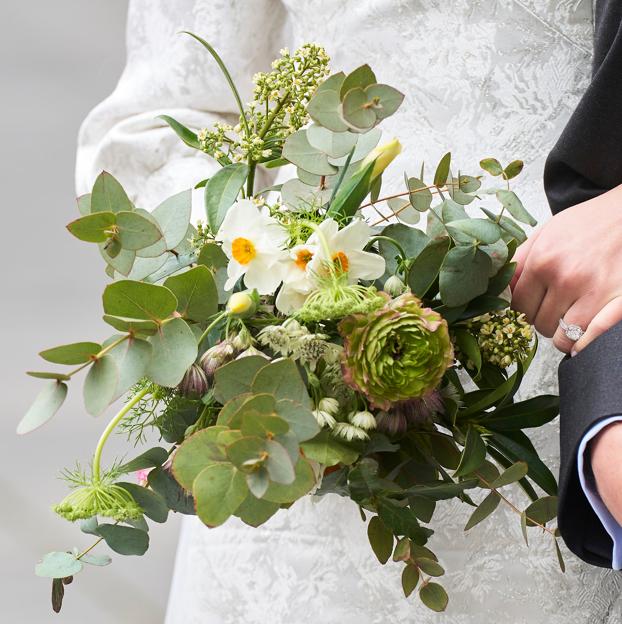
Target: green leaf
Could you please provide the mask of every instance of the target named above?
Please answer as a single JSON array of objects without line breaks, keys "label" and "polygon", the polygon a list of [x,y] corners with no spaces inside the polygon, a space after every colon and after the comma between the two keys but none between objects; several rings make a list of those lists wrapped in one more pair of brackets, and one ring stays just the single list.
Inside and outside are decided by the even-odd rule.
[{"label": "green leaf", "polygon": [[159,325],[155,321],[145,320],[130,320],[116,316],[106,314],[103,316],[103,320],[119,331],[126,332],[132,332],[137,334],[152,335],[157,332]]},{"label": "green leaf", "polygon": [[422,585],[419,591],[419,595],[421,600],[427,607],[436,612],[444,612],[448,603],[448,597],[444,588],[440,585],[430,581],[429,583]]},{"label": "green leaf", "polygon": [[104,539],[109,547],[115,552],[122,555],[134,555],[141,556],[147,551],[149,544],[149,537],[148,533],[142,530],[126,526],[107,524],[103,524],[98,526],[98,532]]},{"label": "green leaf", "polygon": [[268,454],[265,464],[267,470],[271,481],[277,483],[287,485],[293,483],[295,479],[295,474],[294,465],[286,449],[278,441],[269,439],[265,441],[265,449]]},{"label": "green leaf", "polygon": [[363,89],[377,82],[375,74],[369,65],[363,64],[355,69],[346,76],[341,83],[339,91],[342,100],[350,90],[357,87]]},{"label": "green leaf", "polygon": [[400,106],[404,98],[404,94],[389,85],[383,84],[373,84],[365,87],[365,92],[368,98],[374,102],[373,110],[378,120],[382,120],[394,114]]},{"label": "green leaf", "polygon": [[85,406],[88,413],[94,416],[99,416],[106,410],[114,398],[119,379],[119,374],[116,362],[112,356],[107,354],[95,361],[91,367],[86,377],[84,384],[84,396]]},{"label": "green leaf", "polygon": [[263,524],[279,510],[280,504],[259,499],[249,493],[247,497],[238,508],[235,513],[244,523],[255,528]]},{"label": "green leaf", "polygon": [[473,246],[458,246],[449,250],[443,262],[439,277],[439,283],[441,298],[444,304],[451,307],[459,306],[486,292],[488,285],[488,278],[491,261],[489,256],[485,253]]},{"label": "green leaf", "polygon": [[97,178],[94,184],[91,196],[91,213],[106,212],[111,212],[116,213],[122,211],[131,211],[135,208],[120,184],[111,174],[104,171]]},{"label": "green leaf", "polygon": [[256,436],[245,436],[239,438],[226,447],[227,458],[238,468],[242,470],[247,466],[247,472],[250,467],[264,462],[266,447],[266,440]]},{"label": "green leaf", "polygon": [[40,427],[53,417],[60,408],[66,397],[68,389],[67,384],[57,381],[50,381],[37,396],[25,415],[17,426],[17,434],[22,435],[28,433]]},{"label": "green leaf", "polygon": [[534,526],[537,524],[544,525],[555,518],[557,516],[558,502],[557,496],[545,496],[533,502],[524,510],[527,517],[527,526]]},{"label": "green leaf", "polygon": [[[123,275],[126,276],[131,272],[136,256],[136,252],[131,250],[121,249],[120,244],[116,241],[109,240],[106,244],[100,244],[98,247],[102,257],[109,267],[106,268],[111,268]],[[108,244],[113,242],[116,253],[112,254],[113,246]],[[112,273],[110,277],[114,277],[114,273]]]},{"label": "green leaf", "polygon": [[559,397],[555,395],[541,395],[524,401],[515,403],[495,410],[482,422],[485,426],[497,431],[506,431],[519,430],[534,427],[539,427],[553,420],[559,414]]},{"label": "green leaf", "polygon": [[[170,197],[165,200],[153,210],[152,215],[157,222],[164,236],[165,248],[169,250],[175,249],[181,243],[185,240],[190,222],[192,206],[192,194],[191,190],[185,190]],[[140,255],[144,255],[144,250],[142,250]]]},{"label": "green leaf", "polygon": [[60,381],[68,381],[72,378],[70,376],[63,373],[52,372],[40,371],[27,371],[26,374],[32,377],[42,379],[52,379]]},{"label": "green leaf", "polygon": [[81,216],[85,216],[91,214],[91,193],[87,193],[82,195],[78,197],[76,201],[79,212]]},{"label": "green leaf", "polygon": [[311,411],[308,403],[303,404],[293,400],[287,399],[281,399],[276,402],[275,410],[277,415],[288,423],[291,431],[299,442],[305,441],[310,439],[317,435],[320,429]]},{"label": "green leaf", "polygon": [[169,471],[159,467],[149,472],[148,479],[148,483],[150,487],[164,498],[169,509],[186,515],[195,515],[194,498],[184,490],[171,475]]},{"label": "green leaf", "polygon": [[158,447],[153,447],[135,458],[119,467],[119,472],[123,474],[149,468],[153,468],[161,466],[168,458],[169,454],[164,448]]},{"label": "green leaf", "polygon": [[173,458],[173,474],[178,483],[188,491],[192,491],[192,485],[199,473],[214,462],[222,462],[227,460],[224,448],[217,440],[220,433],[228,429],[222,426],[211,426],[197,432],[188,437],[178,448]]},{"label": "green leaf", "polygon": [[111,564],[112,560],[109,555],[95,555],[87,553],[80,557],[80,562],[99,567],[104,567]]},{"label": "green leaf", "polygon": [[173,118],[167,115],[159,115],[158,118],[161,119],[168,124],[182,141],[188,146],[198,150],[201,149],[200,143],[196,134],[185,126]]},{"label": "green leaf", "polygon": [[405,596],[408,597],[412,594],[418,583],[420,575],[419,570],[416,566],[411,564],[407,564],[404,568],[402,574],[401,581],[402,579],[402,586]]},{"label": "green leaf", "polygon": [[63,552],[52,552],[45,555],[40,563],[35,566],[35,574],[40,577],[53,578],[64,578],[72,576],[80,572],[84,566],[71,553]]},{"label": "green leaf", "polygon": [[458,467],[453,476],[464,476],[478,469],[482,464],[486,457],[486,446],[478,432],[474,427],[469,426],[466,436],[464,447]]},{"label": "green leaf", "polygon": [[162,286],[129,280],[120,280],[107,286],[103,294],[103,305],[105,313],[109,315],[142,320],[162,320],[168,318],[177,308],[177,299],[170,290]]},{"label": "green leaf", "polygon": [[520,174],[523,168],[524,164],[522,160],[517,160],[510,162],[506,167],[504,171],[506,179],[511,179],[515,177]]},{"label": "green leaf", "polygon": [[521,514],[521,530],[526,546],[529,547],[528,535],[527,530],[527,517],[524,511]]},{"label": "green leaf", "polygon": [[418,558],[417,557],[416,562],[419,567],[421,571],[430,576],[439,577],[444,575],[445,571],[443,567],[436,561],[432,559],[424,557]]},{"label": "green leaf", "polygon": [[127,250],[136,251],[151,246],[163,238],[163,235],[158,226],[137,212],[129,211],[121,211],[116,214],[116,222],[118,230],[117,237],[122,247]]},{"label": "green leaf", "polygon": [[251,356],[232,361],[217,369],[214,378],[214,396],[223,405],[232,399],[251,390],[256,374],[267,365],[266,359],[260,356]]},{"label": "green leaf", "polygon": [[394,541],[394,537],[391,531],[383,523],[378,516],[373,516],[369,522],[367,530],[368,538],[371,546],[380,563],[384,565],[389,559],[393,550]]},{"label": "green leaf", "polygon": [[406,180],[406,184],[409,191],[409,201],[413,208],[419,212],[425,212],[430,208],[433,197],[431,191],[423,181],[414,177],[409,178],[405,176]]},{"label": "green leaf", "polygon": [[329,431],[324,430],[312,439],[302,443],[301,447],[306,457],[327,467],[333,466],[341,463],[347,465],[352,464],[359,456],[359,452],[333,436]]},{"label": "green leaf", "polygon": [[263,498],[265,500],[281,504],[290,503],[301,498],[309,492],[315,484],[315,475],[312,467],[307,461],[301,458],[297,463],[295,467],[295,479],[293,483],[287,485],[271,482]]},{"label": "green leaf", "polygon": [[558,561],[559,566],[562,573],[565,573],[566,569],[566,568],[562,553],[557,539],[554,539],[555,549]]},{"label": "green leaf", "polygon": [[[277,416],[270,414],[264,414],[252,412],[245,414],[243,409],[241,431],[244,436],[258,436],[271,439],[277,436],[289,432],[289,424],[283,419]],[[274,397],[269,397],[273,401],[272,405],[275,407]]]},{"label": "green leaf", "polygon": [[502,234],[501,228],[487,219],[468,218],[449,222],[444,225],[450,234],[457,242],[466,243],[479,243],[492,244],[498,242]]},{"label": "green leaf", "polygon": [[201,472],[196,478],[193,485],[193,491],[196,502],[196,512],[201,521],[208,526],[213,527],[223,524],[240,506],[248,494],[248,488],[243,474],[231,464],[227,463],[211,464]]},{"label": "green leaf", "polygon": [[513,464],[509,467],[497,478],[491,483],[491,487],[498,488],[511,484],[525,477],[528,472],[528,466],[525,461],[520,461]]},{"label": "green leaf", "polygon": [[498,176],[503,174],[503,169],[501,165],[497,159],[493,158],[487,158],[480,161],[480,167],[489,173],[494,176]]},{"label": "green leaf", "polygon": [[148,488],[139,485],[134,483],[123,482],[119,482],[115,485],[118,485],[127,491],[141,508],[146,516],[155,522],[162,523],[166,522],[168,515],[168,508],[164,499],[161,495]]},{"label": "green leaf", "polygon": [[341,109],[341,114],[342,118],[350,128],[356,131],[366,131],[372,128],[376,123],[376,115],[373,109],[372,103],[365,90],[359,87],[354,87],[342,96]]},{"label": "green leaf", "polygon": [[[429,243],[429,239],[424,232],[416,228],[413,228],[403,224],[390,224],[383,229],[381,234],[397,242],[404,251],[407,260],[416,257],[425,247]],[[399,251],[395,245],[387,241],[380,239],[378,243],[380,254],[385,258],[386,264],[385,281],[390,276],[396,274],[398,267],[397,259],[399,256]]]},{"label": "green leaf", "polygon": [[451,153],[447,152],[441,159],[439,163],[435,172],[433,186],[439,187],[443,186],[447,181],[449,174],[451,159]]},{"label": "green leaf", "polygon": [[110,229],[116,222],[116,218],[114,212],[97,212],[99,213],[89,214],[71,222],[66,226],[71,234],[80,240],[87,242],[103,243],[110,237]]},{"label": "green leaf", "polygon": [[442,239],[431,240],[427,245],[415,258],[411,265],[408,275],[408,284],[412,291],[416,296],[421,297],[425,294],[436,279],[443,264],[445,258],[448,253],[450,242],[450,238],[440,238]]},{"label": "green leaf", "polygon": [[527,237],[523,229],[512,219],[504,215],[500,218],[492,212],[482,207],[480,208],[488,217],[492,221],[498,224],[507,235],[515,239],[519,244],[525,241]]},{"label": "green leaf", "polygon": [[52,580],[52,594],[51,599],[53,611],[56,613],[60,613],[62,607],[64,595],[65,592],[63,579],[57,578]]},{"label": "green leaf", "polygon": [[349,132],[334,132],[320,125],[311,125],[307,130],[307,139],[312,147],[323,152],[329,156],[335,158],[346,156],[355,146],[357,142],[357,135]]},{"label": "green leaf", "polygon": [[328,161],[327,154],[319,150],[311,145],[307,137],[307,130],[299,130],[288,137],[284,143],[282,155],[290,162],[310,173],[318,175],[332,175],[337,172],[337,168],[331,165]]},{"label": "green leaf", "polygon": [[456,343],[462,353],[474,364],[476,373],[478,374],[482,365],[482,358],[481,353],[477,339],[472,333],[465,329],[457,328],[453,330]]},{"label": "green leaf", "polygon": [[216,234],[222,223],[228,210],[234,203],[249,173],[249,168],[247,164],[243,163],[235,163],[224,167],[211,177],[208,182],[205,189],[205,208],[208,221],[213,233]]},{"label": "green leaf", "polygon": [[270,478],[267,469],[263,466],[257,466],[256,469],[246,474],[246,482],[251,494],[258,499],[262,499],[268,489],[270,482]]},{"label": "green leaf", "polygon": [[351,218],[359,208],[362,202],[369,192],[371,181],[371,174],[374,167],[374,162],[372,161],[364,167],[351,176],[349,180],[341,185],[331,202],[327,215],[338,220]]},{"label": "green leaf", "polygon": [[522,203],[514,192],[506,190],[499,190],[496,194],[497,199],[512,216],[519,221],[534,226],[538,223],[537,222],[524,207]]},{"label": "green leaf", "polygon": [[79,342],[59,346],[42,351],[38,354],[46,361],[58,364],[71,365],[77,365],[87,362],[93,358],[102,348],[100,344],[92,342]]},{"label": "green leaf", "polygon": [[341,118],[339,111],[341,103],[338,90],[328,89],[321,90],[323,86],[329,84],[330,79],[338,77],[338,75],[333,75],[320,86],[307,106],[307,111],[313,121],[330,130],[336,132],[343,132],[349,129]]},{"label": "green leaf", "polygon": [[465,531],[469,530],[492,514],[496,509],[500,502],[500,496],[495,492],[490,492],[475,510],[470,517],[464,529]]},{"label": "green leaf", "polygon": [[418,544],[423,544],[433,532],[429,529],[420,526],[414,513],[407,507],[399,506],[391,501],[384,499],[379,499],[377,505],[378,511],[378,515],[384,524],[397,536],[404,536],[408,537]]},{"label": "green leaf", "polygon": [[311,402],[307,388],[299,373],[298,368],[293,360],[286,358],[279,361],[267,364],[264,359],[264,365],[256,374],[252,384],[252,391],[255,393],[264,393],[273,394],[277,400],[288,399],[309,407],[311,406]]},{"label": "green leaf", "polygon": [[126,340],[111,350],[109,354],[114,360],[116,364],[118,372],[118,382],[114,393],[113,400],[119,398],[144,376],[146,370],[152,355],[152,347],[150,343],[145,340],[133,337]]},{"label": "green leaf", "polygon": [[468,489],[472,489],[478,485],[478,479],[468,479],[458,483],[449,481],[441,481],[431,484],[416,485],[409,488],[406,493],[417,496],[421,496],[435,500],[445,500],[459,496],[463,492]]},{"label": "green leaf", "polygon": [[175,318],[162,326],[157,333],[149,338],[153,348],[152,356],[146,374],[150,378],[157,384],[167,387],[173,387],[180,383],[185,373],[194,362],[198,352],[197,340],[193,332],[184,320],[180,318]]},{"label": "green leaf", "polygon": [[198,265],[180,274],[172,276],[166,279],[163,285],[169,289],[177,298],[177,310],[182,317],[197,322],[207,322],[218,310],[218,292],[211,272],[205,265]]}]

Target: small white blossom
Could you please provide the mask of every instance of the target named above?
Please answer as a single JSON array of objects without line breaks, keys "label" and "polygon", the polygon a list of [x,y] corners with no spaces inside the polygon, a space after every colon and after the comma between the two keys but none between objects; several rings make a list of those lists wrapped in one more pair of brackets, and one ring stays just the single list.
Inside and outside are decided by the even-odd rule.
[{"label": "small white blossom", "polygon": [[369,439],[367,432],[363,429],[352,424],[344,422],[338,422],[333,428],[333,433],[338,436],[350,441],[357,439],[360,440],[365,440]]},{"label": "small white blossom", "polygon": [[349,416],[350,423],[355,426],[367,431],[375,429],[377,425],[374,415],[368,411],[364,411],[352,412]]}]

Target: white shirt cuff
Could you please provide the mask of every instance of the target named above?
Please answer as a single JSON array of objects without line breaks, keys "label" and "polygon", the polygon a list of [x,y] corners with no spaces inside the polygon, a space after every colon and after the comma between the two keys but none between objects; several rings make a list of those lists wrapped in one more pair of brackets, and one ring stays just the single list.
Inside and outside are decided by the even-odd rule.
[{"label": "white shirt cuff", "polygon": [[603,429],[610,424],[622,420],[622,415],[610,417],[599,422],[588,431],[583,438],[579,446],[577,459],[578,465],[578,472],[581,485],[585,495],[605,529],[612,539],[613,543],[612,562],[612,569],[617,570],[622,570],[622,528],[615,518],[611,514],[603,502],[598,493],[595,485],[592,480],[587,477],[586,469],[590,459],[585,457],[588,443]]}]

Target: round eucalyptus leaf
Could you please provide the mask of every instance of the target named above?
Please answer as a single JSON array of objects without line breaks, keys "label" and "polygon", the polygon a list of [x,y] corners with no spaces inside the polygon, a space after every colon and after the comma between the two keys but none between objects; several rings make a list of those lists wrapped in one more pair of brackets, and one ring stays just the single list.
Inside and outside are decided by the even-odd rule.
[{"label": "round eucalyptus leaf", "polygon": [[488,285],[491,261],[488,255],[475,247],[459,245],[448,251],[440,271],[439,284],[441,298],[444,304],[451,307],[459,306],[486,292]]},{"label": "round eucalyptus leaf", "polygon": [[71,222],[66,226],[71,234],[80,240],[87,242],[104,243],[110,235],[110,228],[116,223],[116,218],[114,212],[97,212],[99,213],[89,214]]},{"label": "round eucalyptus leaf", "polygon": [[[146,258],[156,258],[163,255],[167,250],[167,245],[164,235],[152,245],[138,250],[136,252],[137,257]],[[135,212],[151,222],[161,231],[160,225],[151,212],[140,208],[136,208]]]},{"label": "round eucalyptus leaf", "polygon": [[240,506],[248,494],[248,487],[246,483],[245,475],[230,463],[220,463],[207,466],[196,478],[193,485],[193,492],[196,503],[196,511],[198,516],[205,525],[212,527],[223,524]]},{"label": "round eucalyptus leaf", "polygon": [[265,465],[272,482],[283,484],[290,484],[294,481],[295,477],[294,465],[286,449],[278,442],[271,439],[265,440],[265,449],[268,455]]},{"label": "round eucalyptus leaf", "polygon": [[343,132],[348,130],[348,126],[342,119],[340,113],[340,106],[341,104],[338,92],[333,90],[318,91],[309,102],[307,107],[307,111],[312,119],[318,124],[334,132]]},{"label": "round eucalyptus leaf", "polygon": [[116,213],[117,237],[122,247],[125,249],[136,251],[150,246],[162,239],[163,235],[159,228],[154,223],[137,212],[123,211]]},{"label": "round eucalyptus leaf", "polygon": [[368,98],[374,102],[374,112],[377,119],[382,120],[394,114],[398,109],[404,99],[404,95],[396,89],[388,85],[382,84],[374,84],[366,87],[365,92]]},{"label": "round eucalyptus leaf", "polygon": [[433,197],[431,191],[423,181],[415,177],[411,177],[406,179],[407,188],[410,192],[409,196],[409,200],[414,209],[420,212],[425,212],[430,208]]},{"label": "round eucalyptus leaf", "polygon": [[141,281],[155,273],[163,267],[167,261],[168,255],[163,253],[163,254],[156,257],[140,257],[138,253],[131,270],[126,277],[131,280],[137,281]]},{"label": "round eucalyptus leaf", "polygon": [[375,84],[377,81],[374,72],[368,64],[363,64],[355,69],[346,76],[343,81],[340,88],[340,98],[343,100],[351,89],[356,88],[364,89],[369,86]]},{"label": "round eucalyptus leaf", "polygon": [[477,178],[472,176],[464,175],[459,175],[458,180],[460,190],[465,193],[472,193],[477,191],[481,186],[481,181]]},{"label": "round eucalyptus leaf", "polygon": [[307,460],[300,458],[295,467],[295,479],[292,484],[287,485],[271,482],[266,492],[263,497],[264,500],[283,504],[293,502],[306,495],[313,487],[316,481],[313,469]]},{"label": "round eucalyptus leaf", "polygon": [[207,322],[218,310],[218,294],[216,285],[210,269],[203,265],[198,265],[182,273],[170,277],[165,280],[164,285],[177,297],[177,312],[184,318],[199,322]]},{"label": "round eucalyptus leaf", "polygon": [[427,607],[436,612],[441,612],[446,609],[448,602],[448,597],[444,588],[440,585],[434,582],[430,582],[421,586],[419,594],[421,600]]},{"label": "round eucalyptus leaf", "polygon": [[152,346],[148,341],[138,338],[133,337],[126,340],[111,350],[108,354],[115,360],[118,371],[118,382],[113,396],[113,400],[119,398],[144,376],[152,354]]},{"label": "round eucalyptus leaf", "polygon": [[472,243],[473,242],[482,243],[490,245],[496,243],[501,237],[502,233],[499,226],[486,219],[474,218],[467,218],[445,223],[446,228],[453,238],[460,242]]},{"label": "round eucalyptus leaf", "polygon": [[281,195],[283,203],[293,209],[302,211],[311,209],[314,207],[320,206],[328,202],[332,194],[332,190],[328,188],[321,190],[315,187],[307,185],[298,179],[293,179],[284,183],[282,188]]},{"label": "round eucalyptus leaf", "polygon": [[104,315],[103,320],[119,331],[126,332],[132,332],[137,334],[152,335],[157,332],[159,326],[156,322],[147,320],[132,320],[114,316],[112,315]]},{"label": "round eucalyptus leaf", "polygon": [[85,216],[91,214],[91,194],[87,193],[80,196],[76,199],[78,210],[81,216]]},{"label": "round eucalyptus leaf", "polygon": [[192,190],[185,190],[164,200],[159,206],[155,208],[151,214],[157,221],[164,236],[165,244],[166,249],[175,249],[184,239],[190,222],[192,206]]},{"label": "round eucalyptus leaf", "polygon": [[480,161],[480,167],[490,174],[494,176],[498,176],[503,174],[503,168],[497,159],[493,158],[486,158]]},{"label": "round eucalyptus leaf", "polygon": [[357,134],[346,132],[334,132],[324,127],[313,124],[307,130],[307,138],[311,146],[323,152],[332,158],[337,158],[348,155],[357,142]]},{"label": "round eucalyptus leaf", "polygon": [[267,469],[263,466],[259,466],[258,469],[254,470],[246,475],[246,482],[249,489],[253,496],[260,500],[263,497],[268,488],[270,481]]},{"label": "round eucalyptus leaf", "polygon": [[110,247],[107,247],[104,243],[99,245],[100,254],[107,264],[120,274],[126,276],[130,273],[136,257],[136,252],[132,250],[122,249],[119,247],[118,252],[114,255],[110,253]]},{"label": "round eucalyptus leaf", "polygon": [[65,552],[52,552],[45,555],[40,563],[35,566],[35,575],[48,578],[64,578],[73,576],[81,571],[83,567],[81,562],[75,558],[73,554]]},{"label": "round eucalyptus leaf", "polygon": [[361,88],[355,87],[347,92],[343,98],[341,106],[341,115],[345,122],[353,129],[359,131],[365,131],[371,129],[376,123],[376,115],[372,107],[372,103],[369,99],[365,91]]},{"label": "round eucalyptus leaf", "polygon": [[[351,164],[357,163],[366,157],[378,144],[382,135],[382,131],[378,128],[374,128],[364,133],[358,134],[358,137],[355,149],[351,160]],[[344,156],[339,158],[329,158],[329,162],[334,165],[341,167],[345,165],[348,156]]]},{"label": "round eucalyptus leaf", "polygon": [[512,216],[519,221],[535,227],[537,222],[525,208],[520,200],[514,192],[506,190],[499,190],[496,194],[497,199]]},{"label": "round eucalyptus leaf", "polygon": [[390,198],[387,202],[388,206],[398,219],[404,223],[411,225],[417,224],[420,219],[420,212],[419,212],[413,208],[409,200],[401,198]]},{"label": "round eucalyptus leaf", "polygon": [[103,524],[98,526],[98,532],[104,539],[109,547],[115,552],[122,555],[136,555],[141,556],[146,552],[149,546],[149,536],[147,532],[143,530],[126,526],[107,524]]},{"label": "round eucalyptus leaf", "polygon": [[96,360],[91,367],[86,377],[83,388],[85,405],[87,412],[94,416],[98,416],[102,414],[114,399],[119,379],[119,373],[115,359],[108,354]]},{"label": "round eucalyptus leaf", "polygon": [[320,175],[332,175],[336,173],[336,168],[329,163],[326,154],[315,148],[310,144],[307,138],[306,130],[299,130],[287,138],[283,147],[283,157],[297,166],[313,174]]},{"label": "round eucalyptus leaf", "polygon": [[159,331],[148,339],[153,347],[152,355],[146,373],[151,380],[160,385],[167,387],[175,387],[180,383],[185,373],[194,362],[198,353],[197,341],[192,331],[186,322],[180,318],[176,318],[162,325]]},{"label": "round eucalyptus leaf", "polygon": [[21,435],[33,431],[41,426],[51,419],[62,405],[66,397],[68,389],[67,384],[57,381],[51,381],[45,386],[37,396],[25,415],[17,426],[17,433]]},{"label": "round eucalyptus leaf", "polygon": [[94,184],[91,195],[91,213],[104,212],[109,212],[132,211],[134,207],[120,183],[110,174],[104,171],[97,178]]},{"label": "round eucalyptus leaf", "polygon": [[164,499],[161,495],[146,487],[134,483],[124,482],[118,482],[117,484],[128,492],[134,500],[140,507],[145,515],[155,522],[160,523],[166,522],[168,515],[168,508]]},{"label": "round eucalyptus leaf", "polygon": [[100,344],[92,342],[77,342],[48,349],[40,352],[39,355],[47,361],[58,364],[71,365],[77,365],[87,362],[100,351],[102,347]]},{"label": "round eucalyptus leaf", "polygon": [[253,466],[263,463],[266,458],[266,448],[267,440],[257,436],[246,436],[240,438],[227,447],[226,451],[228,459],[238,468],[247,471]]},{"label": "round eucalyptus leaf", "polygon": [[168,289],[162,286],[130,280],[120,280],[107,286],[103,294],[103,304],[105,313],[109,315],[142,320],[162,320],[167,318],[176,310],[177,300],[173,293]]},{"label": "round eucalyptus leaf", "polygon": [[505,266],[509,253],[508,247],[503,239],[500,239],[493,244],[485,245],[480,245],[479,249],[487,254],[491,260],[491,265],[489,273],[489,277],[495,276],[502,267]]},{"label": "round eucalyptus leaf", "polygon": [[113,561],[109,555],[95,555],[88,553],[80,557],[80,562],[99,567],[103,567],[108,565]]},{"label": "round eucalyptus leaf", "polygon": [[43,379],[63,381],[68,381],[72,378],[70,376],[63,373],[52,372],[40,371],[27,371],[26,374],[32,377]]}]

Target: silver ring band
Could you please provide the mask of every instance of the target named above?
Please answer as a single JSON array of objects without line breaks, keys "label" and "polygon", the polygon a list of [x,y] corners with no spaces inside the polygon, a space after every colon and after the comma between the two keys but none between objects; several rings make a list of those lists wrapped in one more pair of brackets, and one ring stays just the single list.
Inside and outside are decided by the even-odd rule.
[{"label": "silver ring band", "polygon": [[574,342],[578,341],[584,334],[585,332],[579,325],[566,323],[563,318],[560,318],[559,325],[568,339]]}]

